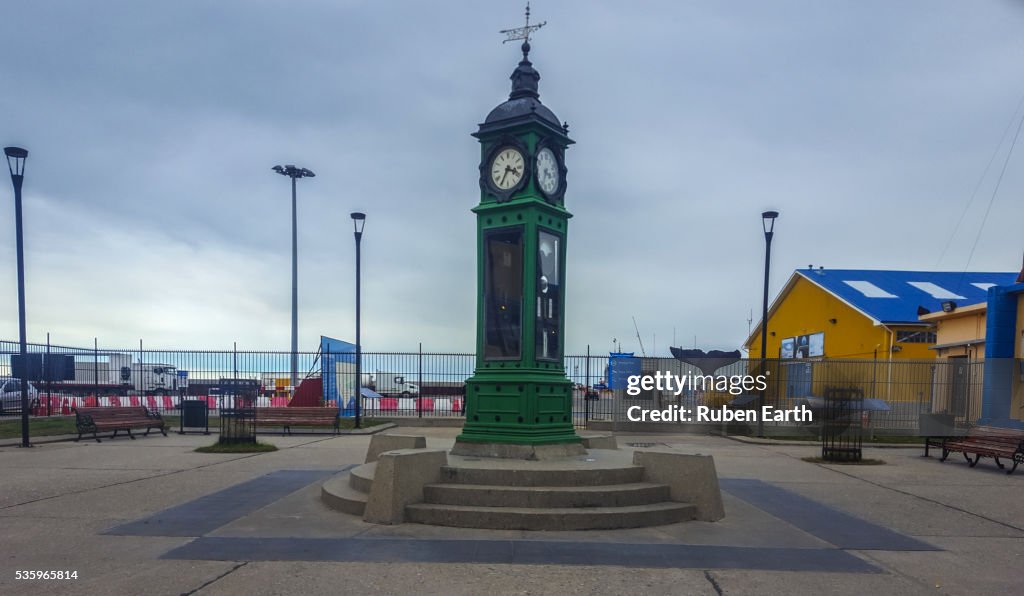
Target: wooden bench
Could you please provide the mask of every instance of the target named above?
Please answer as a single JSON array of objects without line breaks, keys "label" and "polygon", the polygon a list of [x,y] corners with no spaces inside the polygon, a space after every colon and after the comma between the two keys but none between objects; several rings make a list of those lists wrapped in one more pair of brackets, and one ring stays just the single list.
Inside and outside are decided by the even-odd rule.
[{"label": "wooden bench", "polygon": [[267,426],[282,427],[282,434],[291,434],[291,426],[302,426],[315,427],[328,426],[333,428],[336,434],[340,431],[338,412],[337,408],[321,407],[261,407],[256,409],[256,426]]},{"label": "wooden bench", "polygon": [[[982,457],[992,457],[999,469],[1005,469],[1005,465],[999,460],[1004,459],[1011,459],[1013,466],[1006,472],[1011,475],[1020,464],[1024,463],[1024,431],[1004,428],[984,426],[979,426],[970,429],[966,435],[961,437],[931,438],[926,439],[926,456],[928,446],[934,446],[942,449],[942,456],[940,461],[945,461],[950,453],[961,452],[970,466],[974,468]],[[974,455],[973,461],[970,455]]]},{"label": "wooden bench", "polygon": [[72,408],[75,413],[78,435],[77,442],[81,439],[83,434],[92,433],[95,441],[102,442],[96,433],[114,431],[110,438],[116,437],[117,433],[122,430],[127,431],[129,437],[134,440],[136,438],[132,433],[132,429],[146,429],[146,436],[153,429],[158,429],[165,436],[167,435],[165,423],[160,414],[149,410],[145,407],[90,407]]}]

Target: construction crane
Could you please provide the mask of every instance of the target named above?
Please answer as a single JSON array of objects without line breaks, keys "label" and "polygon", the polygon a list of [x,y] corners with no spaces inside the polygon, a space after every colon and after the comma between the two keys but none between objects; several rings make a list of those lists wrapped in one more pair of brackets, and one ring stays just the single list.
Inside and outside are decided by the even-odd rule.
[{"label": "construction crane", "polygon": [[646,353],[643,344],[641,336],[634,316],[632,316],[632,319],[637,336],[638,341],[640,346],[641,352],[644,357],[646,357]]}]

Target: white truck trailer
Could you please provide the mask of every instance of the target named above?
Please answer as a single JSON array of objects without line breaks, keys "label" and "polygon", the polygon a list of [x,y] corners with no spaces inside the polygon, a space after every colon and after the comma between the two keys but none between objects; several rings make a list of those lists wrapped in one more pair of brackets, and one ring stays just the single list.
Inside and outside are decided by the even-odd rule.
[{"label": "white truck trailer", "polygon": [[404,375],[377,370],[375,374],[374,385],[375,383],[375,391],[386,397],[418,397],[420,393],[420,389],[418,385],[407,381]]}]

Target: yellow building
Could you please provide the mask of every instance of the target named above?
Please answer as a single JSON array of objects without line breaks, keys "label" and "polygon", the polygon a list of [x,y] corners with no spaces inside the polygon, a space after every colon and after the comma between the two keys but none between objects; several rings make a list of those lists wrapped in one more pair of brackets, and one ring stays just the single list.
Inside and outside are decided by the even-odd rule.
[{"label": "yellow building", "polygon": [[989,292],[986,302],[964,306],[951,305],[943,312],[923,314],[920,321],[935,325],[937,340],[936,351],[941,363],[945,364],[946,383],[936,378],[938,387],[933,404],[933,411],[952,415],[965,422],[1024,428],[1024,270],[1013,283],[998,286]]},{"label": "yellow building", "polygon": [[970,360],[983,360],[985,353],[986,314],[987,302],[983,302],[964,306],[959,306],[949,312],[940,311],[921,315],[919,319],[934,326],[937,344],[932,347],[939,359],[964,357]]},{"label": "yellow building", "polygon": [[949,308],[948,312],[942,311],[920,315],[920,321],[934,325],[937,343],[932,347],[938,360],[934,377],[934,387],[931,411],[951,415],[960,423],[972,423],[981,417],[982,412],[987,302]]},{"label": "yellow building", "polygon": [[[766,357],[785,359],[807,358],[893,360],[930,360],[935,358],[936,339],[932,322],[919,320],[920,313],[941,311],[943,302],[968,303],[985,301],[989,286],[1012,284],[1017,273],[979,273],[809,269],[795,271],[769,308]],[[751,359],[760,359],[761,336],[759,323],[744,344]]]},{"label": "yellow building", "polygon": [[[933,321],[920,320],[918,315],[966,304],[985,301],[989,287],[1013,283],[1017,273],[981,273],[808,269],[794,271],[768,310],[766,356],[769,360],[769,395],[779,403],[809,395],[824,396],[831,390],[857,390],[865,396],[884,399],[893,410],[880,417],[895,427],[916,426],[918,414],[930,410],[938,395],[937,387],[948,382],[947,366],[936,364],[936,338]],[[744,344],[754,364],[761,358],[760,321]],[[980,377],[976,380],[980,392]]]}]

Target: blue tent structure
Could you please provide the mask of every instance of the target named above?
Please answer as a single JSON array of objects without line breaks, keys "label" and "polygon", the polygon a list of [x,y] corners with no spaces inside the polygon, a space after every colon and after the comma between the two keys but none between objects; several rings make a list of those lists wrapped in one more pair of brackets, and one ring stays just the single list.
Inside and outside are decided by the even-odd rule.
[{"label": "blue tent structure", "polygon": [[[325,403],[329,400],[336,400],[342,416],[354,416],[355,405],[354,388],[355,344],[321,335],[320,351],[321,355],[321,373],[323,381],[323,396]],[[352,369],[351,373],[345,374],[350,365]]]}]

